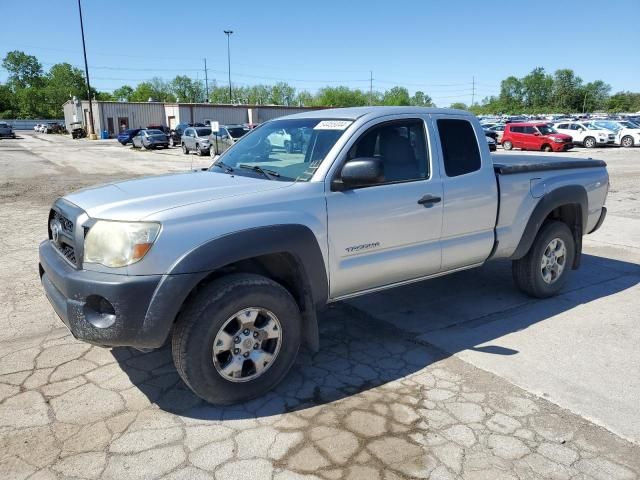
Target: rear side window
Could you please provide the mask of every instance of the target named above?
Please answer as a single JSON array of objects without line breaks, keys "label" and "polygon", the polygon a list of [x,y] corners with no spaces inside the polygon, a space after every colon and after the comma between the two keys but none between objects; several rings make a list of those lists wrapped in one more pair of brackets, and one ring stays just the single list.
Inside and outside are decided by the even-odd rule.
[{"label": "rear side window", "polygon": [[471,123],[465,120],[449,119],[438,119],[437,123],[443,154],[444,165],[446,174],[449,177],[459,176],[479,170],[481,166],[481,159],[476,136]]},{"label": "rear side window", "polygon": [[514,126],[510,128],[511,132],[516,133],[524,133],[524,127],[518,126]]}]

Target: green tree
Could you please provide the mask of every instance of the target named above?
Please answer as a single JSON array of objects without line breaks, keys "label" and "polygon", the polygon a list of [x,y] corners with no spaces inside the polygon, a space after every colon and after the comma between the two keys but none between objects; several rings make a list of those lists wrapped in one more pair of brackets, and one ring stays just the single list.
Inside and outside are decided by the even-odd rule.
[{"label": "green tree", "polygon": [[553,77],[546,74],[544,68],[538,67],[526,76],[522,78],[520,82],[522,87],[522,102],[524,107],[533,113],[539,113],[546,109],[551,102],[553,91]]},{"label": "green tree", "polygon": [[0,118],[13,118],[17,117],[17,107],[15,103],[15,97],[12,91],[9,86],[4,84],[0,84]]},{"label": "green tree", "polygon": [[293,105],[295,100],[296,94],[295,88],[283,82],[279,82],[271,87],[269,102],[276,105]]},{"label": "green tree", "polygon": [[410,104],[414,106],[429,107],[436,107],[432,100],[430,96],[421,91],[416,91],[412,98],[411,96]]},{"label": "green tree", "polygon": [[336,87],[325,87],[320,89],[317,93],[313,102],[314,106],[329,106],[338,107],[363,106],[368,104],[368,96],[369,95],[358,89],[353,90],[345,86],[340,86]]},{"label": "green tree", "polygon": [[581,95],[582,79],[575,75],[574,71],[570,69],[560,69],[555,72],[553,80],[553,105],[555,110],[562,112],[575,112],[582,109],[582,104],[583,96]]},{"label": "green tree", "polygon": [[382,104],[389,106],[406,106],[411,104],[411,98],[407,89],[403,87],[396,86],[386,91],[385,90],[382,100]]},{"label": "green tree", "polygon": [[134,93],[134,89],[128,85],[123,85],[113,91],[112,96],[114,100],[119,101],[131,101]]},{"label": "green tree", "polygon": [[607,110],[614,113],[640,112],[640,93],[634,93],[627,91],[618,92],[609,98],[607,104]]},{"label": "green tree", "polygon": [[78,98],[86,98],[86,84],[83,72],[79,69],[67,63],[61,63],[52,66],[46,76],[43,89],[43,113],[46,118],[55,118],[63,115],[62,105],[74,96]]},{"label": "green tree", "polygon": [[468,106],[464,103],[460,102],[455,102],[450,105],[450,108],[454,109],[467,110],[468,110]]},{"label": "green tree", "polygon": [[169,83],[157,77],[154,77],[148,81],[142,82],[138,85],[130,97],[130,101],[139,102],[146,102],[150,99],[152,101],[165,102],[165,101],[172,102],[176,100],[175,96],[171,91]]},{"label": "green tree", "polygon": [[202,81],[195,81],[187,76],[182,76],[178,75],[170,82],[170,93],[174,96],[177,101],[189,103],[201,102],[204,101],[206,92]]},{"label": "green tree", "polygon": [[41,86],[43,82],[43,73],[42,66],[35,56],[29,55],[21,51],[16,50],[7,53],[3,60],[2,64],[3,68],[9,72],[8,82],[7,83],[15,88],[24,88],[37,86]]},{"label": "green tree", "polygon": [[611,86],[600,80],[595,80],[597,81],[587,83],[579,92],[581,97],[583,97],[582,104],[578,110],[584,112],[592,112],[606,109],[611,89]]},{"label": "green tree", "polygon": [[524,88],[521,80],[514,76],[510,76],[501,82],[501,85],[499,99],[500,108],[506,113],[514,113],[521,112],[524,106]]}]

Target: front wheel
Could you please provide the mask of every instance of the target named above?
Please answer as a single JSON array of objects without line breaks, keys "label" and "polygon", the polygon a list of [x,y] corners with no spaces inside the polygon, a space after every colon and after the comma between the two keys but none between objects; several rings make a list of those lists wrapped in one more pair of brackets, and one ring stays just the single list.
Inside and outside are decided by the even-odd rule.
[{"label": "front wheel", "polygon": [[172,354],[179,375],[195,394],[212,404],[227,405],[246,401],[265,394],[281,381],[295,361],[301,342],[301,315],[297,304],[289,292],[279,284],[265,277],[253,274],[232,274],[215,280],[200,290],[189,302],[178,317],[172,339]]},{"label": "front wheel", "polygon": [[545,144],[542,148],[543,151],[546,152],[552,152],[553,150],[551,146],[552,145]]},{"label": "front wheel", "polygon": [[512,142],[507,140],[508,141],[504,141],[502,145],[504,150],[510,151],[511,149],[512,151],[513,146]]},{"label": "front wheel", "polygon": [[595,138],[593,137],[586,137],[583,142],[584,147],[587,148],[595,148],[597,144],[597,142]]},{"label": "front wheel", "polygon": [[634,141],[632,137],[630,136],[624,136],[621,141],[621,145],[624,147],[631,147],[634,145]]},{"label": "front wheel", "polygon": [[571,231],[565,223],[558,221],[552,221],[544,224],[538,233],[528,253],[522,258],[512,262],[512,272],[514,280],[519,289],[531,296],[539,298],[544,298],[556,295],[566,283],[568,275],[573,263],[575,254],[575,242]]},{"label": "front wheel", "polygon": [[188,154],[189,152],[189,150],[183,142],[182,146],[182,150],[183,154]]}]

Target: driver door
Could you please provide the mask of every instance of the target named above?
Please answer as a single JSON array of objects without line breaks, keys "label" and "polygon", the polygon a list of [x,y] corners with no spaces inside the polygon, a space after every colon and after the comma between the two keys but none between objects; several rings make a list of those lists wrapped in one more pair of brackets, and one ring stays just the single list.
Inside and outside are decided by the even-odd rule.
[{"label": "driver door", "polygon": [[327,197],[330,275],[330,298],[335,299],[436,273],[441,269],[441,236],[443,187],[427,138],[425,121],[419,118],[406,118],[380,123],[373,123],[363,128],[351,143],[346,154],[338,160],[338,168],[328,179],[339,178],[342,165],[349,160],[365,157],[379,157],[384,161],[384,179],[377,184],[340,191],[331,191],[327,186]]}]

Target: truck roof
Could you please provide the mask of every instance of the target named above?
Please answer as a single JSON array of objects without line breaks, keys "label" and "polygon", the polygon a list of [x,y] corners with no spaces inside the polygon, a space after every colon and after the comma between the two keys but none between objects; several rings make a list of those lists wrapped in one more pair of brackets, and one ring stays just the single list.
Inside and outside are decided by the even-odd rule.
[{"label": "truck roof", "polygon": [[403,114],[452,114],[457,115],[474,116],[470,112],[462,110],[441,108],[433,108],[409,106],[367,106],[361,107],[338,108],[315,110],[286,116],[279,118],[328,118],[335,119],[354,120],[366,116],[371,116],[375,117],[379,116]]}]

